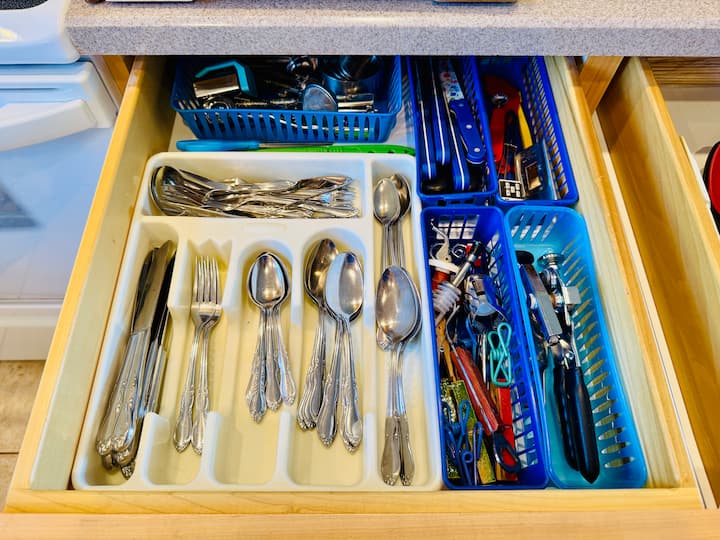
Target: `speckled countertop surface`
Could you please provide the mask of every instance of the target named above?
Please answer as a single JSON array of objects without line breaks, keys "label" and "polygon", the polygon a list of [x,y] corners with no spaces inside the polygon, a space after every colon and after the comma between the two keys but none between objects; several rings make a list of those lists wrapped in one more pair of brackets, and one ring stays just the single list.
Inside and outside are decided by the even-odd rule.
[{"label": "speckled countertop surface", "polygon": [[720,12],[718,0],[519,0],[514,4],[435,4],[430,0],[196,0],[191,3],[112,3],[88,4],[83,0],[72,0],[66,20],[69,33],[81,52],[89,54],[299,54],[491,54],[720,56]]}]

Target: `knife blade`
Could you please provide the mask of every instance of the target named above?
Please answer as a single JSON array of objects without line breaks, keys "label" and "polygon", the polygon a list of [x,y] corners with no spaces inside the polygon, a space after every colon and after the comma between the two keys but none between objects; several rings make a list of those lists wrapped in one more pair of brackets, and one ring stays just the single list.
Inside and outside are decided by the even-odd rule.
[{"label": "knife blade", "polygon": [[469,104],[465,97],[450,59],[441,59],[438,64],[440,81],[444,97],[449,110],[453,116],[465,148],[467,161],[474,165],[483,164],[486,158],[486,154],[480,133],[478,129]]}]

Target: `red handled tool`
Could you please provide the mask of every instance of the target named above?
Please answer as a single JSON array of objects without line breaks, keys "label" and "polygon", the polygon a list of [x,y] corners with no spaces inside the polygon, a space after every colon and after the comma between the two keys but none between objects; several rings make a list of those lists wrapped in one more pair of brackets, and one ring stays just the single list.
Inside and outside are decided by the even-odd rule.
[{"label": "red handled tool", "polygon": [[520,462],[512,442],[507,439],[505,435],[506,426],[490,396],[478,368],[473,361],[470,352],[463,348],[453,348],[451,355],[456,372],[465,383],[473,408],[485,431],[491,437],[493,451],[496,462],[506,473],[517,473],[520,469]]}]

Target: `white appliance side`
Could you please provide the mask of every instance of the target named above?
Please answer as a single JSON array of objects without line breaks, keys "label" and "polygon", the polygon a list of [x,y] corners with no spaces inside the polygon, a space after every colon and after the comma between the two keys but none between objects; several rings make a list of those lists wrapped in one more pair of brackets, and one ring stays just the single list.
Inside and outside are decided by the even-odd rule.
[{"label": "white appliance side", "polygon": [[[90,62],[57,67],[44,74],[44,83],[33,86],[12,85],[12,68],[0,67],[0,134],[7,110],[11,105],[29,107],[52,103],[80,102],[85,110],[91,111],[92,121],[87,125],[101,127],[83,128],[83,122],[73,117],[67,122],[74,127],[54,131],[73,133],[39,143],[0,151],[0,247],[0,335],[0,359],[42,359],[46,356],[105,157],[117,109]],[[69,91],[61,90],[68,72],[81,74],[79,86]],[[36,72],[35,68],[20,65],[16,82],[22,80],[29,81],[28,72]],[[17,130],[21,134],[43,128],[31,115],[26,122],[36,124],[32,129]],[[92,81],[89,92],[83,92],[88,80]],[[25,144],[38,138],[23,136]],[[57,71],[57,79],[53,84],[52,73]],[[11,121],[23,121],[16,115]]]},{"label": "white appliance side", "polygon": [[8,65],[29,64],[65,64],[75,62],[79,56],[66,31],[64,21],[70,0],[49,0],[32,8],[0,11],[0,64]]}]

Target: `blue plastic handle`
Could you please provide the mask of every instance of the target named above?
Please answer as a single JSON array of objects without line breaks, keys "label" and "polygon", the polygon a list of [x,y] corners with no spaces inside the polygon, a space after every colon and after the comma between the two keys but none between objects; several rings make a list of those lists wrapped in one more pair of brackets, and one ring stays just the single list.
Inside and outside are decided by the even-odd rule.
[{"label": "blue plastic handle", "polygon": [[257,141],[244,141],[224,140],[214,139],[210,140],[204,139],[177,140],[176,146],[179,151],[203,152],[224,151],[255,150],[260,148],[260,143]]}]

